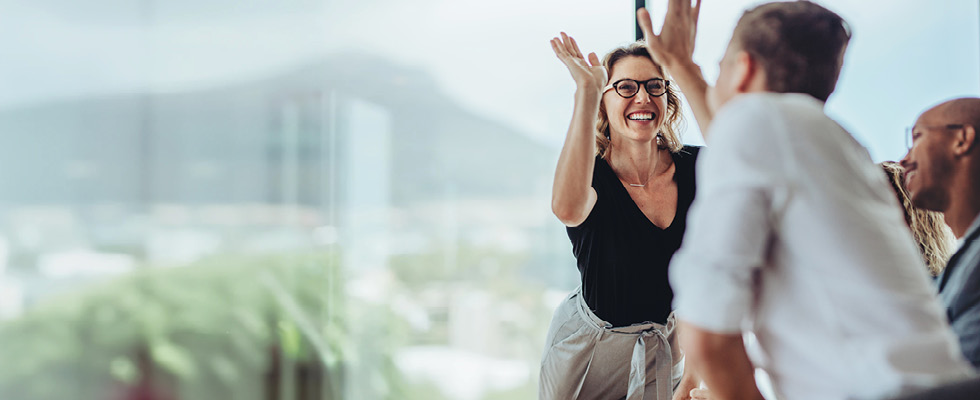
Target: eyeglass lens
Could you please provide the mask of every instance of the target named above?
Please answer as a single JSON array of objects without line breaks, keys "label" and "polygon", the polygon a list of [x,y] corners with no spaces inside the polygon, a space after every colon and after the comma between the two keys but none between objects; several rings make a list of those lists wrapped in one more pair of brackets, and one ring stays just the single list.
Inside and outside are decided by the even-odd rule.
[{"label": "eyeglass lens", "polygon": [[[631,97],[636,95],[639,89],[639,82],[630,79],[626,79],[619,82],[615,87],[618,94],[624,97]],[[653,96],[661,96],[665,91],[665,84],[663,80],[655,79],[644,82],[647,93]]]}]

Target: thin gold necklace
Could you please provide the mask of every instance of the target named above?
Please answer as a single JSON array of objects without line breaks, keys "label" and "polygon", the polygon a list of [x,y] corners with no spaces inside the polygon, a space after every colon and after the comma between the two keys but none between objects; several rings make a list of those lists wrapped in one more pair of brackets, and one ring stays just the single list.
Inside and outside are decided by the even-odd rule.
[{"label": "thin gold necklace", "polygon": [[[654,167],[654,172],[659,164],[659,159],[660,155],[659,151],[664,149],[667,147],[663,143],[665,141],[661,133],[658,133],[656,137],[658,148],[658,157],[656,165]],[[649,183],[650,178],[648,174],[647,183],[641,184],[628,183],[629,186],[634,187],[645,187],[646,184]]]}]

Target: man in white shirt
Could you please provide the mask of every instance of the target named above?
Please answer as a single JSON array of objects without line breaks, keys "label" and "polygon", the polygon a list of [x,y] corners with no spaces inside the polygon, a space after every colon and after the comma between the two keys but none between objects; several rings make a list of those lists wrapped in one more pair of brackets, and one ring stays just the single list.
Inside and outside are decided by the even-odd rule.
[{"label": "man in white shirt", "polygon": [[906,182],[912,202],[916,207],[943,212],[944,218],[958,239],[960,246],[938,279],[939,295],[965,357],[976,367],[980,367],[980,140],[977,136],[977,130],[980,126],[980,98],[960,98],[941,103],[921,114],[910,132],[911,145],[908,153],[901,163],[906,170]]},{"label": "man in white shirt", "polygon": [[[717,85],[709,90],[692,56],[699,2],[693,8],[687,0],[672,0],[660,35],[654,35],[647,11],[637,14],[652,53],[682,88],[709,143],[698,165],[698,193],[690,213],[684,243],[669,267],[681,343],[690,370],[676,398],[697,378],[704,381],[715,399],[762,399],[753,379],[754,367],[767,371],[778,399],[831,399],[878,398],[969,376],[970,370],[947,323],[896,200],[883,174],[853,137],[823,113],[823,103],[834,90],[850,35],[846,23],[836,14],[811,2],[768,3],[747,11],[739,20],[721,64]],[[741,333],[752,332],[759,343],[749,360]]]}]

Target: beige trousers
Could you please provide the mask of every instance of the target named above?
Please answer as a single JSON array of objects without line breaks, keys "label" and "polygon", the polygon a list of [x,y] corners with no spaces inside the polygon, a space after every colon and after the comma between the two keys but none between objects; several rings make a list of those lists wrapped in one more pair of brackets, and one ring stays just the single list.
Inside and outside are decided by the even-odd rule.
[{"label": "beige trousers", "polygon": [[579,287],[556,310],[550,326],[541,365],[539,388],[539,400],[602,399],[650,400],[670,400],[673,391],[683,375],[683,358],[676,343],[674,314],[668,318],[666,326],[655,323],[637,324],[626,327],[614,327],[597,317],[586,304]]}]

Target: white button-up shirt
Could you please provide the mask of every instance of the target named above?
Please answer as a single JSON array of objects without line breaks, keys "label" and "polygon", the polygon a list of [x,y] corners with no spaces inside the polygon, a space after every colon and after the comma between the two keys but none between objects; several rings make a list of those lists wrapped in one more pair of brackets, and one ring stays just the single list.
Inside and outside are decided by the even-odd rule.
[{"label": "white button-up shirt", "polygon": [[823,113],[823,103],[807,95],[766,93],[739,96],[720,110],[710,127],[711,142],[699,158],[697,173],[698,193],[693,204],[683,245],[672,261],[670,275],[678,318],[708,331],[723,333],[753,332],[760,349],[750,349],[753,363],[770,374],[776,396],[785,400],[875,398],[967,376],[973,371],[962,357],[893,192],[882,171],[853,137]]}]

